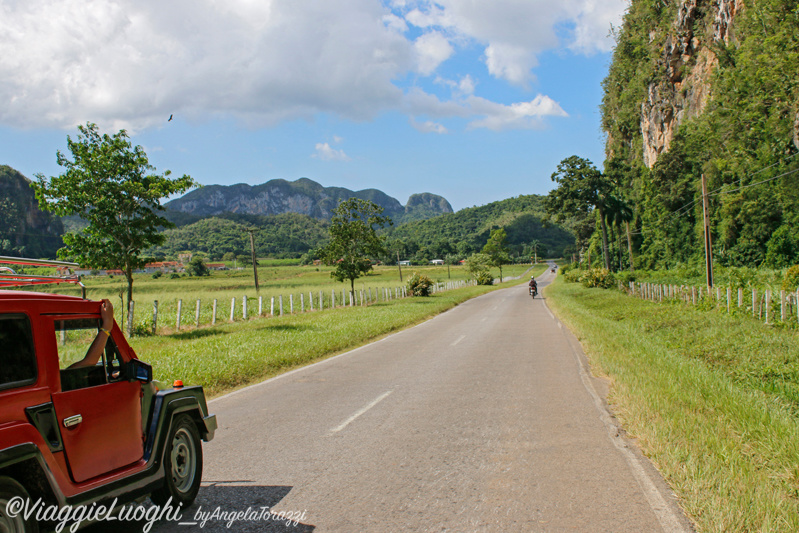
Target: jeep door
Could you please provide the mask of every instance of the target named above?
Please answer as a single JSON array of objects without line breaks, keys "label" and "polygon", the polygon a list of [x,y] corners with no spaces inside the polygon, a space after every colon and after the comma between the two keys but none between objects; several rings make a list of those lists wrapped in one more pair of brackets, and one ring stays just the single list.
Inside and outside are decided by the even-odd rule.
[{"label": "jeep door", "polygon": [[[140,461],[143,456],[143,439],[141,413],[141,386],[139,382],[125,380],[121,372],[123,363],[128,359],[119,350],[111,335],[107,338],[103,356],[97,364],[89,367],[69,368],[71,364],[83,358],[89,346],[98,335],[107,336],[99,328],[99,320],[96,316],[88,317],[53,317],[53,331],[58,347],[61,389],[51,395],[63,438],[64,448],[72,479],[78,483],[109,473]],[[121,335],[118,328],[114,327],[113,335]]]}]

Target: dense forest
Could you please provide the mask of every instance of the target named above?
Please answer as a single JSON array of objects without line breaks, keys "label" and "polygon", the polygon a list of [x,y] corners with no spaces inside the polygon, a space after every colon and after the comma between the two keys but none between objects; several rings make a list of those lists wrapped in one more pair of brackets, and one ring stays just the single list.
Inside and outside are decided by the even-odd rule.
[{"label": "dense forest", "polygon": [[[612,182],[632,210],[633,248],[637,263],[645,267],[666,267],[703,260],[703,217],[700,181],[703,173],[708,183],[711,233],[715,260],[721,265],[782,267],[799,262],[799,115],[799,4],[794,0],[759,0],[748,3],[734,0],[633,0],[616,37],[617,42],[605,84],[601,118],[608,138],[604,176]],[[589,241],[598,257],[601,239],[597,231]]]}]

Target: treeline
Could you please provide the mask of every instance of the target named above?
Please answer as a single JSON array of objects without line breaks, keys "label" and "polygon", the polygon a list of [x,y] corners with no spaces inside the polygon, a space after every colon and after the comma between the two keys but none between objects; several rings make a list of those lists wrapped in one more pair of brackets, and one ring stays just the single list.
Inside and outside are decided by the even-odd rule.
[{"label": "treeline", "polygon": [[507,234],[507,242],[512,258],[528,262],[537,251],[538,255],[560,256],[570,252],[575,239],[570,232],[555,224],[546,225],[541,221],[545,214],[543,203],[545,197],[534,195],[524,195],[494,202],[478,207],[466,208],[454,213],[442,215],[431,219],[407,223],[390,229],[386,232],[390,252],[396,261],[396,251],[404,259],[421,262],[455,256],[462,259],[481,250],[488,240],[492,229],[504,228]]},{"label": "treeline", "polygon": [[[488,240],[492,229],[505,228],[511,257],[515,260],[528,261],[536,252],[540,255],[561,255],[573,245],[573,235],[558,225],[545,226],[540,219],[544,216],[541,196],[521,196],[424,220],[387,227],[380,233],[386,237],[388,252],[385,256],[377,258],[385,262],[396,262],[398,252],[401,259],[422,264],[434,259],[459,260],[481,250]],[[227,214],[193,221],[190,217],[181,215],[172,219],[179,227],[165,230],[166,244],[148,252],[155,257],[173,257],[185,250],[205,252],[211,259],[220,260],[225,254],[246,255],[250,253],[249,229],[253,231],[257,256],[281,258],[302,258],[306,263],[317,259],[316,250],[327,244],[329,222],[294,213],[269,216],[263,215]]]},{"label": "treeline", "polygon": [[[612,64],[604,82],[603,127],[608,135],[605,175],[632,210],[630,237],[636,262],[643,267],[654,268],[696,263],[703,259],[703,217],[700,178],[704,173],[708,183],[710,224],[715,260],[721,265],[782,267],[799,262],[799,125],[799,19],[795,0],[768,0],[744,4],[732,18],[726,33],[720,23],[718,2],[663,2],[659,0],[633,0],[617,38]],[[668,148],[650,169],[645,165],[642,108],[646,105],[655,110],[654,116],[677,123],[678,114],[692,111],[673,104],[693,99],[695,106],[706,98],[703,112],[683,120]],[[589,245],[598,258],[601,239],[598,230],[580,244]],[[681,33],[675,31],[676,21],[682,21]]]},{"label": "treeline", "polygon": [[316,219],[305,215],[290,213],[269,216],[263,215],[242,215],[229,213],[224,215],[201,219],[193,223],[179,227],[165,230],[166,241],[164,245],[153,249],[147,252],[155,257],[173,257],[182,251],[203,252],[213,260],[219,260],[227,253],[249,255],[251,247],[249,230],[253,231],[256,254],[261,257],[288,258],[298,258],[307,252],[321,245],[328,237],[329,222]]}]

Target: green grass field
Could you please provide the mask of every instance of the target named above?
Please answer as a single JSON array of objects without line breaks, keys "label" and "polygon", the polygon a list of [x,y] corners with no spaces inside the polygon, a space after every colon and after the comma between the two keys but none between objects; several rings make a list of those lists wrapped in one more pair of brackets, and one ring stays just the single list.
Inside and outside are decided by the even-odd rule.
[{"label": "green grass field", "polygon": [[580,339],[596,374],[608,376],[612,383],[609,401],[626,429],[671,483],[683,507],[701,531],[799,531],[799,337],[795,331],[771,328],[750,317],[707,312],[679,304],[659,304],[636,299],[614,290],[590,289],[560,279],[544,291],[549,305]]}]

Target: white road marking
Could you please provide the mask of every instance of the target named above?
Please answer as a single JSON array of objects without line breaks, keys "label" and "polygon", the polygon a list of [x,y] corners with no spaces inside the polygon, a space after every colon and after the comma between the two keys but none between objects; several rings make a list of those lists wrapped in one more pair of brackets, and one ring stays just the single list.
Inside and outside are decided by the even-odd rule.
[{"label": "white road marking", "polygon": [[465,337],[465,335],[461,335],[459,338],[452,343],[451,342],[451,346],[455,346],[462,341]]},{"label": "white road marking", "polygon": [[374,407],[380,402],[390,395],[394,391],[389,390],[358,411],[350,417],[340,425],[330,431],[334,433],[338,432],[342,430],[359,417],[364,414],[369,410]]}]

